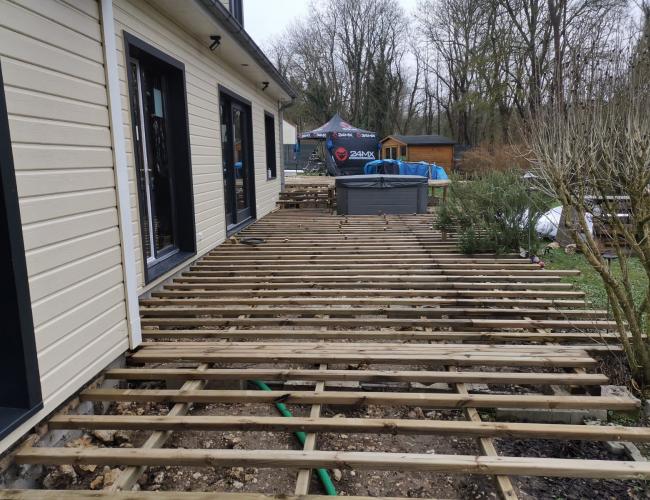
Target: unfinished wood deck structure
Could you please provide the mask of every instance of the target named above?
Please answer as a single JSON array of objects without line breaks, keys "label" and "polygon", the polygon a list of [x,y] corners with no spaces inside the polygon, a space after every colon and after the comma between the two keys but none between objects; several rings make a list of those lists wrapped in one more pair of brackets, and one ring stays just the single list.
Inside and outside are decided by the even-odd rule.
[{"label": "unfinished wood deck structure", "polygon": [[[284,208],[296,208],[300,209],[309,208],[322,208],[334,212],[336,205],[336,198],[335,177],[326,176],[302,175],[286,176],[284,189],[280,194],[280,198],[277,202],[277,205]],[[429,179],[428,184],[430,188],[440,188],[442,191],[442,201],[446,200],[447,196],[447,192],[451,182],[450,180],[441,180]],[[429,206],[437,204],[436,200],[432,195],[429,200]]]},{"label": "unfinished wood deck structure", "polygon": [[[123,382],[118,388],[89,388],[80,394],[82,400],[97,402],[158,402],[170,404],[167,415],[57,415],[48,422],[51,429],[145,429],[152,433],[140,448],[99,447],[87,448],[32,446],[21,449],[15,459],[22,464],[92,464],[125,466],[110,491],[130,490],[146,467],[169,465],[298,469],[295,487],[281,498],[310,494],[312,468],[389,470],[490,475],[502,498],[518,498],[512,476],[545,476],[618,479],[650,479],[650,462],[508,456],[500,454],[493,438],[650,442],[650,428],[484,421],[479,408],[636,410],[640,401],[630,396],[610,396],[600,393],[608,378],[596,372],[597,356],[618,347],[605,311],[591,310],[581,293],[560,280],[575,271],[549,271],[510,256],[460,255],[452,238],[445,240],[433,229],[431,216],[332,216],[316,210],[280,210],[259,221],[206,256],[140,304],[145,344],[130,356],[128,367],[106,370],[104,378]],[[477,438],[480,455],[332,450],[319,448],[318,432],[463,436]],[[180,449],[164,447],[172,433],[190,430],[307,432],[304,449]],[[466,420],[427,418],[328,418],[321,411],[329,405],[351,407],[378,405],[463,410]],[[193,416],[192,404],[280,403],[312,406],[308,416]],[[272,391],[253,390],[244,385],[251,380],[267,381]],[[172,498],[199,498],[198,494],[174,492]],[[14,498],[35,498],[40,492],[24,491]],[[165,381],[163,388],[137,384],[149,381]],[[149,498],[149,492],[134,492],[128,498]]]}]

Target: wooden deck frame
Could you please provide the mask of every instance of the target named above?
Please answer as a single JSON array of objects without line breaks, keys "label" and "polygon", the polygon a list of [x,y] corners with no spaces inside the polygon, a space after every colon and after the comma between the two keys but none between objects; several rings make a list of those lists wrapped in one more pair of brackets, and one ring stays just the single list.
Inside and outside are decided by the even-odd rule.
[{"label": "wooden deck frame", "polygon": [[[17,463],[126,465],[112,492],[130,488],[145,467],[157,465],[274,467],[300,470],[295,489],[285,493],[310,499],[310,469],[326,467],[492,475],[501,498],[517,499],[517,475],[618,479],[650,479],[650,466],[642,462],[501,456],[492,438],[650,442],[650,428],[481,421],[477,408],[580,409],[636,410],[641,402],[630,396],[599,396],[598,386],[608,383],[604,375],[589,372],[599,364],[593,356],[621,350],[604,311],[591,310],[582,293],[560,280],[574,272],[546,272],[512,257],[464,256],[457,252],[453,238],[444,241],[432,228],[430,216],[333,217],[317,211],[281,210],[256,223],[211,253],[141,303],[144,345],[129,357],[129,367],[106,370],[104,378],[133,382],[154,380],[180,383],[180,389],[88,389],[79,394],[82,401],[165,402],[173,406],[168,415],[56,415],[48,422],[51,429],[119,429],[151,431],[143,448],[69,448],[27,447],[17,452]],[[480,456],[365,452],[337,452],[319,449],[317,433],[328,432],[457,436],[479,439]],[[309,439],[303,450],[217,450],[161,448],[171,434],[193,430],[212,432],[239,431],[308,432]],[[333,404],[356,407],[368,404],[457,409],[465,412],[466,420],[417,419],[323,418],[320,407]],[[193,416],[191,405],[196,402],[313,404],[309,417],[227,416]],[[275,384],[272,391],[214,388],[227,381],[264,380]],[[546,394],[543,387],[583,388],[582,393]],[[448,391],[413,389],[418,384],[447,384]],[[240,243],[246,237],[261,237],[268,242],[257,247]],[[201,498],[202,494],[174,492],[174,498]],[[38,498],[37,491],[22,491],[15,498]],[[295,390],[289,383],[311,384],[312,390]],[[356,383],[365,390],[337,387],[336,383]],[[490,393],[477,391],[471,383],[498,389]],[[526,394],[508,392],[511,385],[528,388]],[[149,492],[130,492],[128,498],[149,498]],[[367,389],[363,384],[386,384],[383,390]],[[346,368],[347,363],[364,364],[363,370]],[[69,497],[86,498],[82,491]],[[346,261],[338,265],[332,255]],[[389,384],[406,384],[407,390]]]}]

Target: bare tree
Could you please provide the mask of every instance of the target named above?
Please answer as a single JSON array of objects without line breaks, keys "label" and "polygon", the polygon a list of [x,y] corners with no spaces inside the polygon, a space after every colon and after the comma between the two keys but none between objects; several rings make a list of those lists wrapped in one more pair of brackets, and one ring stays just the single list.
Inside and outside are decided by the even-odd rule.
[{"label": "bare tree", "polygon": [[[650,114],[649,55],[643,46],[645,37],[641,39],[638,50],[631,58],[623,48],[610,53],[610,64],[604,64],[596,74],[594,81],[586,82],[573,93],[574,98],[564,107],[548,107],[531,125],[528,137],[529,155],[539,179],[539,188],[558,198],[571,216],[568,226],[575,243],[602,279],[611,307],[621,341],[634,375],[643,382],[650,383],[650,288],[646,289],[640,301],[635,301],[634,288],[628,271],[630,258],[637,258],[650,281]],[[588,221],[591,216],[604,229],[600,241],[590,233]],[[610,268],[602,254],[603,247],[615,253],[618,265]],[[619,67],[622,60],[631,62],[626,68]],[[621,212],[627,212],[628,216],[621,216]]]},{"label": "bare tree", "polygon": [[299,102],[286,114],[306,127],[319,124],[338,111],[356,125],[376,130],[382,135],[390,133],[400,127],[409,111],[413,116],[416,105],[414,100],[410,101],[411,85],[417,85],[404,70],[403,59],[408,47],[403,33],[408,29],[405,13],[396,0],[329,0],[319,3],[311,3],[308,17],[290,29],[278,40],[271,44],[270,51],[278,67],[299,91]]}]

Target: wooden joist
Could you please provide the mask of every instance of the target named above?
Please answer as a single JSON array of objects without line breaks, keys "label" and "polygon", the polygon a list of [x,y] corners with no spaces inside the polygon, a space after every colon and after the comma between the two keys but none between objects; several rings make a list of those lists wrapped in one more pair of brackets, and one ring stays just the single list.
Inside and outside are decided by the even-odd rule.
[{"label": "wooden joist", "polygon": [[404,293],[418,293],[422,291],[439,290],[485,290],[489,291],[504,290],[529,292],[540,291],[572,291],[572,284],[562,283],[556,280],[552,282],[540,282],[534,283],[508,282],[496,280],[487,282],[463,282],[443,281],[432,284],[412,282],[408,283],[373,281],[352,281],[316,282],[300,280],[300,283],[290,282],[281,283],[275,282],[266,282],[259,280],[236,283],[222,283],[218,280],[211,280],[200,282],[178,278],[171,284],[167,286],[165,290],[181,290],[224,291],[239,293],[243,291],[281,291],[283,294],[300,286],[306,289],[318,291],[345,290],[349,293],[359,290],[380,290],[387,289],[404,291]]},{"label": "wooden joist", "polygon": [[453,373],[442,371],[348,370],[329,369],[325,371],[309,369],[245,368],[223,368],[207,369],[197,373],[195,369],[177,368],[116,368],[105,371],[105,377],[111,379],[138,380],[247,380],[258,379],[268,381],[283,381],[296,380],[315,381],[319,380],[332,381],[389,382],[417,382],[425,384],[456,382],[499,385],[503,384],[532,385],[598,385],[607,383],[608,379],[605,375],[599,374],[504,372],[458,371]]},{"label": "wooden joist", "polygon": [[627,397],[520,395],[476,394],[461,395],[455,394],[376,392],[332,391],[326,392],[304,391],[208,390],[131,389],[88,389],[81,392],[80,397],[83,401],[158,402],[171,403],[274,403],[281,402],[287,404],[329,404],[354,406],[377,405],[419,406],[435,408],[540,408],[633,410],[641,406],[639,400]]},{"label": "wooden joist", "polygon": [[[455,238],[434,231],[430,215],[335,217],[312,210],[280,210],[250,226],[210,252],[141,302],[144,343],[128,357],[128,367],[106,370],[104,379],[122,381],[119,389],[93,388],[80,393],[81,401],[167,404],[173,409],[166,415],[57,415],[50,420],[50,428],[64,430],[120,429],[152,432],[142,448],[24,448],[17,453],[18,463],[119,465],[127,467],[113,489],[129,488],[147,466],[231,467],[236,466],[299,470],[294,498],[290,490],[281,498],[309,499],[310,469],[321,468],[384,470],[493,475],[501,498],[517,499],[516,475],[618,479],[650,479],[649,463],[618,461],[503,456],[495,439],[531,439],[650,442],[650,428],[482,421],[478,409],[511,408],[549,412],[574,409],[636,411],[641,403],[630,395],[596,396],[608,377],[585,369],[599,367],[595,357],[620,349],[614,322],[584,301],[585,294],[563,280],[577,271],[546,271],[514,255],[461,255]],[[388,435],[452,436],[478,438],[480,456],[408,453],[346,452],[322,450],[331,436],[342,433]],[[183,432],[306,432],[309,438],[304,450],[162,448],[167,438],[176,432],[183,447]],[[466,414],[467,420],[440,419],[322,417],[322,405],[344,405],[354,412],[361,406],[440,408]],[[249,409],[281,402],[290,405],[313,405],[308,416],[237,415],[239,405]],[[233,413],[210,415],[210,405],[193,414],[193,404],[235,406]],[[209,498],[202,493],[154,492],[155,498]],[[272,391],[242,390],[250,379],[274,383]],[[151,498],[149,492],[114,492],[110,498]],[[88,498],[88,492],[66,492],[63,497],[48,493],[43,498]],[[244,497],[217,492],[206,495],[235,500]],[[263,238],[261,245],[246,245],[246,237]],[[307,190],[293,199],[299,203],[313,196]],[[263,495],[247,494],[246,499],[267,500]],[[317,443],[316,434],[328,433],[328,439]],[[29,491],[16,498],[34,498]],[[548,395],[551,388],[562,392]]]},{"label": "wooden joist", "polygon": [[263,299],[273,299],[291,301],[305,298],[340,299],[339,300],[373,298],[380,300],[397,299],[413,300],[418,299],[443,298],[491,298],[496,300],[505,298],[556,299],[568,300],[583,298],[584,292],[573,290],[552,289],[528,290],[516,290],[498,289],[496,285],[494,289],[479,288],[475,289],[470,288],[463,290],[449,288],[441,289],[399,290],[381,289],[377,290],[361,289],[305,289],[301,288],[269,290],[247,289],[202,289],[181,290],[168,288],[164,290],[151,292],[152,297],[165,299],[184,298],[205,298],[214,300],[226,298],[234,298],[241,300],[257,301]]},{"label": "wooden joist", "polygon": [[[99,499],[122,500],[179,500],[217,500],[246,500],[331,500],[331,496],[321,495],[302,495],[298,496],[281,494],[277,495],[270,495],[248,492],[244,493],[214,492],[164,491],[114,491],[80,490],[0,490],[0,500],[95,500]],[[351,496],[347,495],[346,500],[373,500],[377,497],[357,496]],[[385,500],[406,500],[402,497],[381,497]]]},{"label": "wooden joist", "polygon": [[48,424],[54,429],[81,429],[187,431],[260,431],[350,433],[358,433],[438,435],[456,435],[454,436],[549,439],[650,442],[650,428],[640,427],[523,423],[454,421],[450,420],[407,420],[401,419],[277,417],[235,416],[124,416],[102,415],[60,415],[52,418]]},{"label": "wooden joist", "polygon": [[531,342],[551,341],[556,342],[581,342],[580,348],[587,351],[610,347],[606,342],[610,342],[613,349],[620,347],[617,343],[619,337],[617,333],[591,333],[579,331],[566,332],[528,331],[486,331],[428,331],[406,330],[371,330],[265,329],[228,329],[224,330],[203,328],[189,329],[145,329],[142,334],[145,339],[223,339],[240,340],[279,339],[294,340],[298,339],[309,340],[318,339],[339,340],[353,338],[357,340],[388,340],[421,341],[435,340],[442,341],[467,341],[504,342],[508,341]]},{"label": "wooden joist", "polygon": [[164,349],[143,349],[130,356],[130,361],[141,363],[191,361],[214,363],[258,363],[279,362],[309,364],[330,363],[354,363],[363,362],[375,364],[385,364],[389,363],[407,365],[427,363],[444,365],[471,366],[481,365],[490,366],[567,367],[590,367],[596,365],[596,361],[588,356],[572,355],[526,355],[516,352],[509,355],[451,353],[393,354],[389,352],[378,354],[361,354],[350,351],[346,352],[300,352],[283,350],[277,351],[242,351],[226,350],[202,351],[198,349],[179,351]]},{"label": "wooden joist", "polygon": [[244,315],[253,317],[260,316],[269,317],[281,315],[298,316],[316,315],[343,316],[367,316],[410,317],[428,317],[436,318],[444,316],[452,317],[457,316],[467,317],[488,315],[492,317],[511,316],[525,316],[551,318],[593,318],[597,319],[606,317],[606,311],[585,309],[536,309],[532,308],[524,309],[498,307],[488,308],[465,308],[441,306],[437,307],[403,307],[398,306],[376,307],[317,307],[295,307],[235,306],[225,306],[221,307],[197,305],[182,307],[170,305],[171,306],[141,306],[141,316],[146,317],[156,317],[167,316],[178,317],[201,316],[235,316]]},{"label": "wooden joist", "polygon": [[141,306],[146,308],[177,306],[203,307],[208,306],[214,307],[251,305],[252,306],[268,305],[279,306],[308,306],[329,304],[334,305],[357,306],[380,305],[385,307],[406,306],[465,306],[498,306],[502,305],[545,308],[550,307],[585,307],[585,302],[581,300],[547,299],[514,299],[500,298],[496,299],[486,298],[402,298],[388,297],[382,298],[368,297],[360,298],[354,297],[344,298],[326,297],[288,298],[195,298],[157,298],[145,299],[141,301]]},{"label": "wooden joist", "polygon": [[246,327],[269,326],[299,327],[320,326],[345,327],[374,327],[389,328],[420,327],[443,328],[473,328],[481,330],[494,329],[498,330],[509,329],[568,329],[582,331],[590,329],[616,329],[616,321],[602,320],[567,320],[563,319],[549,320],[544,319],[534,320],[519,319],[447,318],[378,318],[374,317],[360,318],[351,318],[311,317],[303,318],[278,316],[269,318],[262,317],[246,318],[218,318],[210,317],[198,318],[176,317],[144,317],[140,320],[143,327],[172,327],[248,326]]},{"label": "wooden joist", "polygon": [[246,467],[299,468],[347,468],[377,470],[396,470],[464,474],[497,474],[614,479],[650,479],[650,462],[516,457],[500,457],[398,453],[314,451],[309,452],[288,450],[218,450],[186,449],[75,448],[29,447],[19,451],[16,456],[16,461],[21,464],[38,463],[54,465],[67,464],[178,466]]}]

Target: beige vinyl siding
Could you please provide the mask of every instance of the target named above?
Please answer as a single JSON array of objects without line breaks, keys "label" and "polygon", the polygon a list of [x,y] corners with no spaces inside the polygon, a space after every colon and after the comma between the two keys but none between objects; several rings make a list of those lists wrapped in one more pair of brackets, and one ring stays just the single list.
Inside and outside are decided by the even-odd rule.
[{"label": "beige vinyl siding", "polygon": [[123,34],[124,30],[183,63],[185,68],[196,230],[198,255],[207,252],[225,239],[225,214],[223,188],[218,86],[221,85],[251,101],[252,112],[255,173],[255,187],[258,219],[274,208],[280,186],[279,179],[267,182],[264,135],[264,111],[274,112],[276,127],[276,149],[278,170],[280,166],[279,157],[277,104],[256,88],[253,83],[243,79],[236,70],[220,61],[217,54],[210,51],[206,40],[200,40],[177,25],[149,3],[144,1],[116,0],[114,6],[117,50],[127,156],[128,160],[134,237],[138,287],[140,292],[147,290],[165,278],[163,277],[145,286],[134,159]]},{"label": "beige vinyl siding", "polygon": [[45,409],[2,442],[2,450],[29,425],[50,412],[128,348],[128,342],[114,172],[98,4],[93,0],[0,0],[0,59],[4,79],[22,223],[42,390]]}]

